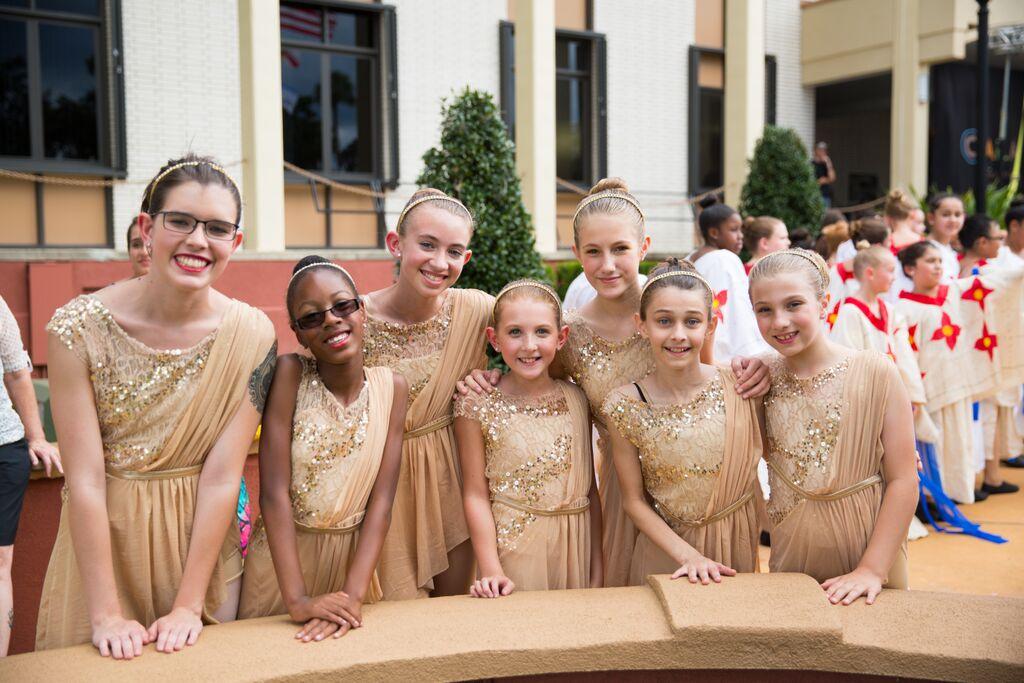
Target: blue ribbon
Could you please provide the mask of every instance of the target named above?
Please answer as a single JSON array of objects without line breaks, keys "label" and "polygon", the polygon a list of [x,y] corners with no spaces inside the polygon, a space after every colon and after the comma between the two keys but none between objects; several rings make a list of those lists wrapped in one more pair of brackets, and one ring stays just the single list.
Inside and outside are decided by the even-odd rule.
[{"label": "blue ribbon", "polygon": [[[917,448],[922,460],[923,471],[919,472],[919,486],[921,506],[928,523],[939,533],[958,533],[976,537],[994,543],[1000,544],[1008,542],[1004,537],[984,531],[976,524],[972,522],[963,514],[952,500],[944,493],[934,445],[917,440]],[[926,492],[930,495],[938,510],[941,523],[934,519],[929,508]]]}]

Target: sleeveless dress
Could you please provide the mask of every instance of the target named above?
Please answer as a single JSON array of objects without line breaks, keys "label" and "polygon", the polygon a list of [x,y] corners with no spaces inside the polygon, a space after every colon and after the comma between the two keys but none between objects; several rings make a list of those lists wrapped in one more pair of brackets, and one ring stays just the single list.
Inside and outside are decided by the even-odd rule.
[{"label": "sleeveless dress", "polygon": [[[771,494],[768,504],[768,516],[772,523],[770,572],[804,572],[820,582],[853,571],[863,555],[876,522],[884,489],[881,434],[889,386],[901,380],[895,365],[885,356],[872,351],[860,351],[808,379],[799,379],[786,370],[780,358],[771,359],[772,386],[765,400],[768,463],[770,470]],[[904,542],[888,575],[888,588],[907,588],[906,546]]]},{"label": "sleeveless dress", "polygon": [[[218,329],[189,349],[153,350],[125,333],[99,298],[83,294],[57,310],[46,329],[80,358],[90,372],[106,467],[106,498],[115,584],[123,616],[147,626],[170,611],[179,588],[186,561],[200,475],[204,459],[246,396],[250,375],[276,349],[273,324],[260,310],[233,300]],[[88,643],[92,637],[85,597],[74,553],[69,523],[68,489],[65,484],[59,528],[43,586],[37,627],[36,650]],[[225,585],[242,574],[238,526],[224,519],[227,534],[208,586],[203,613],[206,624],[225,597]]]},{"label": "sleeveless dress", "polygon": [[606,427],[607,417],[600,411],[605,399],[613,389],[641,379],[651,372],[654,366],[649,342],[637,332],[622,342],[610,342],[592,330],[578,311],[569,311],[564,318],[570,330],[567,342],[559,352],[558,359],[568,375],[585,393],[589,401],[595,427],[598,434],[596,464],[602,512],[605,587],[629,585],[630,564],[638,532],[622,508],[621,495]]},{"label": "sleeveless dress", "polygon": [[589,587],[591,563],[591,543],[599,541],[590,537],[589,493],[592,479],[591,436],[589,432],[589,407],[582,391],[569,383],[558,381],[555,391],[545,396],[530,399],[509,396],[496,389],[486,396],[472,395],[462,397],[456,402],[455,415],[480,423],[485,445],[485,467],[497,535],[498,556],[505,574],[512,579],[518,590],[545,590]]},{"label": "sleeveless dress", "polygon": [[[628,385],[610,394],[603,408],[621,434],[638,448],[645,490],[654,510],[678,536],[706,557],[742,572],[757,572],[759,527],[756,509],[760,492],[756,470],[763,451],[757,416],[758,401],[741,399],[735,392],[735,378],[727,368],[716,368],[717,373],[694,399],[684,404],[655,405],[633,396],[635,389]],[[642,583],[649,574],[673,573],[680,565],[643,534],[639,534],[630,570],[630,584]]]},{"label": "sleeveless dress", "polygon": [[[393,372],[386,368],[365,368],[366,379],[356,401],[344,407],[321,381],[315,359],[300,356],[303,368],[297,393],[292,431],[290,495],[298,556],[307,595],[312,596],[343,590],[349,567],[354,559],[365,510],[379,470],[387,437],[394,392]],[[277,580],[264,521],[257,521],[250,551],[245,564],[238,618],[251,618],[288,613]],[[375,602],[382,596],[376,572],[372,578],[364,602]]]},{"label": "sleeveless dress", "polygon": [[408,379],[409,401],[406,419],[401,468],[390,524],[378,570],[385,600],[425,597],[433,585],[433,577],[448,569],[447,553],[469,538],[462,505],[460,473],[452,425],[453,396],[456,382],[464,378],[472,369],[486,367],[485,330],[490,320],[494,299],[482,291],[466,289],[449,289],[439,314],[427,321],[402,326],[368,315],[365,329],[364,362],[367,366],[385,366]]}]

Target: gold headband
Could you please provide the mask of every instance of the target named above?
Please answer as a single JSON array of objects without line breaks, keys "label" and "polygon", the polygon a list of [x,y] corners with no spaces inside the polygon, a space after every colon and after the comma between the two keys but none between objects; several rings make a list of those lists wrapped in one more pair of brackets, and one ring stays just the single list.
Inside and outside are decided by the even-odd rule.
[{"label": "gold headband", "polygon": [[708,281],[702,276],[698,272],[677,270],[659,274],[647,280],[641,291],[641,298],[644,296],[650,286],[661,280],[676,276],[688,276],[700,282],[714,298],[715,294],[713,289]]},{"label": "gold headband", "polygon": [[343,267],[332,262],[316,262],[305,265],[294,272],[289,281],[289,285],[302,272],[315,267],[322,266],[336,269],[342,272],[354,286],[354,280],[349,272]]},{"label": "gold headband", "polygon": [[[763,257],[755,266],[755,271],[761,263],[771,258],[783,255],[794,255],[806,260],[811,263],[821,280],[823,287],[827,289],[829,285],[830,277],[827,269],[825,268],[805,250],[801,249],[786,249],[770,253]],[[752,269],[751,274],[754,274]]]},{"label": "gold headband", "polygon": [[613,198],[622,200],[630,204],[637,210],[641,217],[641,222],[645,221],[645,215],[638,202],[631,196],[619,190],[606,190],[590,196],[583,199],[578,206],[573,217],[573,225],[575,225],[582,210],[591,203],[604,199]]},{"label": "gold headband", "polygon": [[203,160],[193,160],[172,165],[159,174],[153,181],[148,192],[147,208],[151,210],[154,191],[161,180],[166,176],[172,172],[185,167],[191,167],[205,164],[224,175],[237,191],[237,185],[222,167],[216,164]]},{"label": "gold headband", "polygon": [[524,280],[507,284],[501,289],[495,298],[494,306],[492,310],[492,316],[497,307],[498,301],[512,290],[523,287],[533,287],[542,291],[555,301],[559,311],[559,315],[561,315],[562,307],[561,301],[553,288],[546,284],[538,281],[528,280]]},{"label": "gold headband", "polygon": [[472,221],[472,215],[464,204],[457,199],[447,195],[433,194],[429,194],[412,202],[405,207],[399,217],[396,226],[396,233],[400,230],[403,223],[408,213],[414,208],[426,202],[433,201],[443,201],[450,202],[462,208],[469,215]]}]

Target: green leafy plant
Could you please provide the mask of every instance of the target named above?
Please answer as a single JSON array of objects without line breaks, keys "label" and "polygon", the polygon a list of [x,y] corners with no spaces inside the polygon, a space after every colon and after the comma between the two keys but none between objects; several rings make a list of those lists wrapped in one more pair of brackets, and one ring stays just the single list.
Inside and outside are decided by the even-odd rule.
[{"label": "green leafy plant", "polygon": [[741,193],[740,213],[747,216],[773,216],[782,220],[790,231],[803,227],[816,236],[820,229],[820,221],[824,212],[824,204],[804,145],[793,130],[768,125],[756,145],[753,156],[749,163],[749,172]]},{"label": "green leafy plant", "polygon": [[476,221],[476,229],[470,244],[473,256],[460,277],[459,286],[479,289],[495,294],[509,281],[526,277],[545,279],[545,269],[536,250],[532,219],[523,205],[520,182],[515,169],[514,149],[491,94],[467,88],[442,104],[442,126],[439,146],[428,150],[423,157],[425,168],[416,181],[420,186],[440,189],[461,200],[471,211]]}]

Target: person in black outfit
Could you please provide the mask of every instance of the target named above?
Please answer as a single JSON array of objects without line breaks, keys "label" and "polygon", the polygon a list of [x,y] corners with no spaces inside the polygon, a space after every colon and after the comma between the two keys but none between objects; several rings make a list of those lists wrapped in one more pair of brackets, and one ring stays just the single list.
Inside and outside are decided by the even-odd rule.
[{"label": "person in black outfit", "polygon": [[832,186],[836,179],[835,169],[827,152],[827,144],[824,142],[818,142],[815,147],[814,153],[814,157],[811,161],[813,167],[816,180],[819,186],[826,209],[831,208],[832,202]]}]

